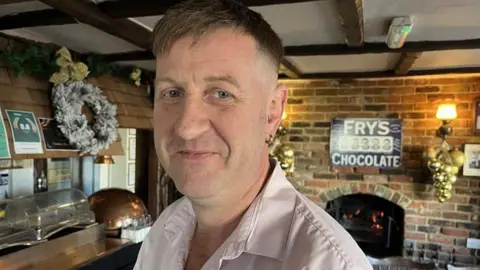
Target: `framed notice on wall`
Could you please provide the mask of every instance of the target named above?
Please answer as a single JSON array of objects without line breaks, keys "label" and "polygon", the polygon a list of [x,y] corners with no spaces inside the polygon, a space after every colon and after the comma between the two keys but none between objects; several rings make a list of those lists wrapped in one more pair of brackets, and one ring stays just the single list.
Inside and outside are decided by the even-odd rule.
[{"label": "framed notice on wall", "polygon": [[463,166],[463,175],[466,176],[480,176],[480,144],[473,144],[467,143],[469,144],[465,144],[464,150],[465,156],[465,162]]},{"label": "framed notice on wall", "polygon": [[12,133],[13,134],[14,148],[15,153],[20,154],[43,154],[43,148],[40,136],[40,132],[35,116],[32,112],[12,110],[6,110]]},{"label": "framed notice on wall", "polygon": [[0,108],[0,159],[6,159],[10,158],[9,144],[4,121],[3,116]]},{"label": "framed notice on wall", "polygon": [[57,125],[57,123],[54,119],[38,117],[38,122],[41,127],[46,151],[79,151],[75,146],[71,145],[66,137],[62,134]]},{"label": "framed notice on wall", "polygon": [[480,97],[476,97],[478,98],[474,99],[474,108],[473,113],[474,111],[473,124],[473,131],[475,135],[480,135]]},{"label": "framed notice on wall", "polygon": [[363,119],[352,118],[350,119],[334,119],[332,122],[330,138],[330,163],[334,166],[357,167],[396,168],[401,167],[402,139],[402,119],[385,119],[381,118]]},{"label": "framed notice on wall", "polygon": [[128,166],[127,172],[128,182],[128,186],[135,186],[135,168],[136,164],[134,163],[129,163]]}]

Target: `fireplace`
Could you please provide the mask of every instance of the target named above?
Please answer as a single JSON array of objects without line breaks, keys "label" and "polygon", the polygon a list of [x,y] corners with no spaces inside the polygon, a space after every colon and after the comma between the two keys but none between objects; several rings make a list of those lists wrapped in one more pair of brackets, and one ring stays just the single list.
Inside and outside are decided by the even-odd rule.
[{"label": "fireplace", "polygon": [[396,256],[402,256],[402,252],[404,236],[404,210],[399,206],[387,200],[373,195],[363,194],[353,194],[339,197],[328,202],[325,210],[340,223],[352,236],[367,255],[377,258],[382,258]]}]

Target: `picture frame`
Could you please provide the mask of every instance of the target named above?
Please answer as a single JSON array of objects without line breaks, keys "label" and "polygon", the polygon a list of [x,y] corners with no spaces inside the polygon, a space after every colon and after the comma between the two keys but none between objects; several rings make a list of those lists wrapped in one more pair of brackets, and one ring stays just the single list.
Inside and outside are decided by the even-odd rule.
[{"label": "picture frame", "polygon": [[128,186],[135,186],[135,168],[136,164],[134,163],[129,163],[127,168],[128,168],[127,174],[128,178]]},{"label": "picture frame", "polygon": [[465,162],[463,166],[463,175],[466,176],[475,176],[480,177],[480,143],[466,143],[464,146]]},{"label": "picture frame", "polygon": [[480,97],[478,97],[474,99],[473,106],[473,134],[476,135],[480,135]]},{"label": "picture frame", "polygon": [[136,138],[129,138],[128,145],[128,159],[131,161],[136,160]]}]

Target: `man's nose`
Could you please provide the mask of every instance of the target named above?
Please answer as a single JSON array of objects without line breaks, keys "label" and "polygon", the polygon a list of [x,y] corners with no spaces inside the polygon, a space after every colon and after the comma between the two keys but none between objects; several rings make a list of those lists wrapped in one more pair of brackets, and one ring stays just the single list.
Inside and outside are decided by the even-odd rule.
[{"label": "man's nose", "polygon": [[180,116],[175,125],[175,131],[177,135],[186,141],[194,139],[209,129],[210,123],[207,112],[208,109],[206,105],[201,99],[194,97],[187,97],[184,101],[183,105],[180,111]]}]

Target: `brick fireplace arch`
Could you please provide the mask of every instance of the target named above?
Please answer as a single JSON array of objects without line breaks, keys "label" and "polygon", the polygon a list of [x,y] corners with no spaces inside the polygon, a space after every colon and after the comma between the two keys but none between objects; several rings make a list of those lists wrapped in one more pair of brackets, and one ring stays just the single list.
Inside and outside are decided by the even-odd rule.
[{"label": "brick fireplace arch", "polygon": [[339,185],[324,190],[318,195],[325,210],[347,230],[366,254],[375,258],[384,258],[389,257],[402,256],[405,236],[405,213],[407,208],[411,205],[413,200],[405,195],[380,184],[366,183],[355,183],[338,183]]},{"label": "brick fireplace arch", "polygon": [[326,189],[320,192],[318,195],[320,205],[325,208],[326,203],[339,197],[342,196],[354,194],[369,194],[377,196],[383,198],[396,204],[403,208],[405,211],[409,208],[413,201],[412,199],[405,195],[400,192],[391,189],[383,185],[372,184],[362,183],[349,183],[343,185]]}]

